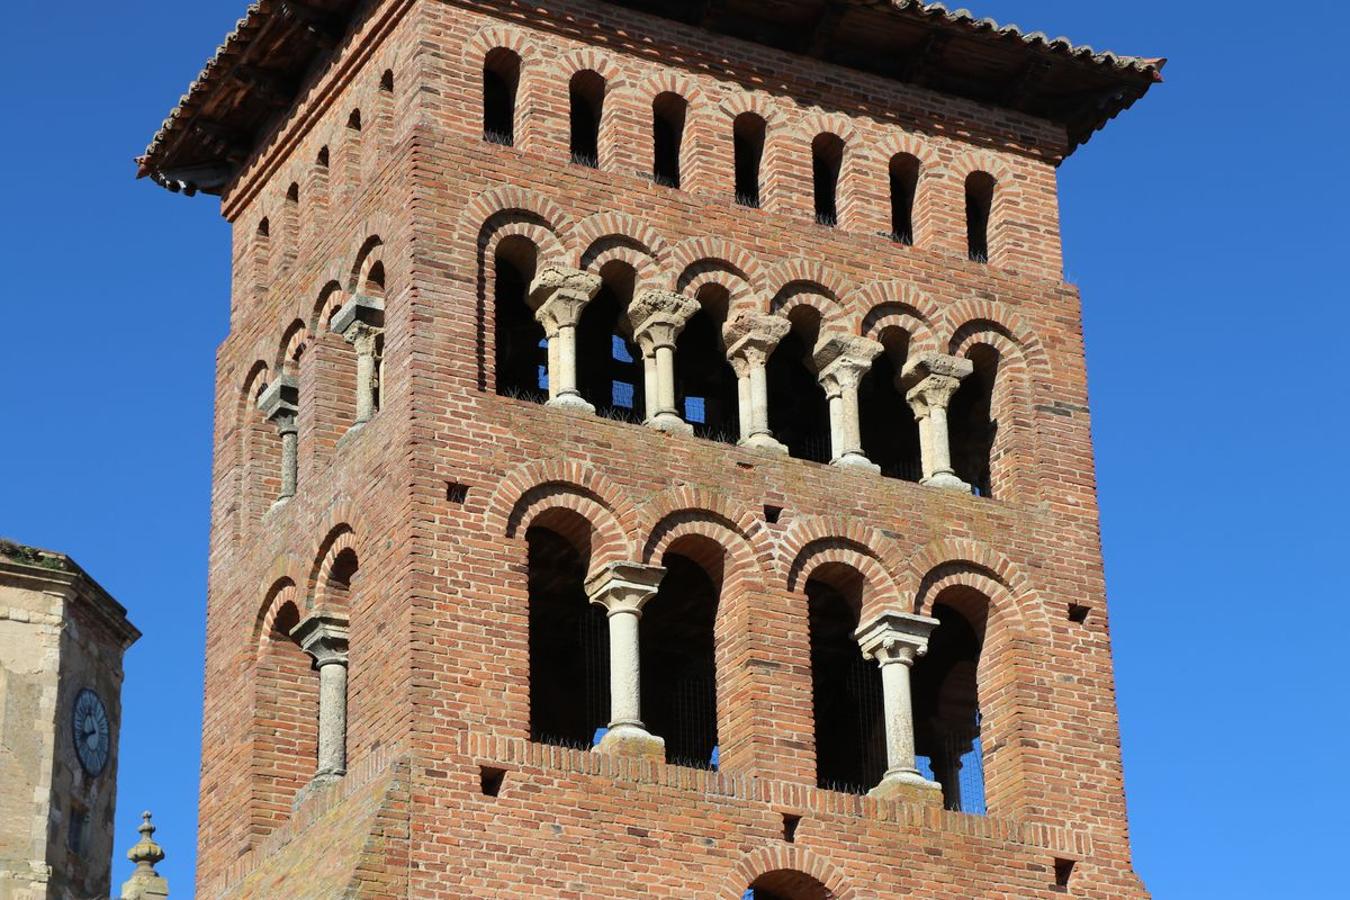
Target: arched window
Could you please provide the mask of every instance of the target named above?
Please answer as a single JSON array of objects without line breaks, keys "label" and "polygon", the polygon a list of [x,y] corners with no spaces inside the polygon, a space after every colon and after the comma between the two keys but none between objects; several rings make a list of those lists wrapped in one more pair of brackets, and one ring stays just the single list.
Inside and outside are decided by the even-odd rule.
[{"label": "arched window", "polygon": [[903,329],[891,325],[878,336],[885,350],[875,358],[871,369],[859,384],[859,414],[863,451],[867,458],[880,467],[884,476],[917,482],[923,476],[918,424],[897,382],[909,351],[910,337]]},{"label": "arched window", "polygon": [[775,438],[787,446],[791,457],[829,463],[832,453],[828,402],[824,390],[818,382],[811,354],[819,331],[819,313],[812,307],[800,304],[788,315],[793,327],[773,351],[767,365],[767,383],[769,426]]},{"label": "arched window", "polygon": [[811,664],[818,787],[832,790],[863,794],[880,782],[887,766],[881,673],[878,664],[865,660],[854,634],[859,622],[864,577],[858,571],[840,564],[827,564],[818,568],[806,585],[809,614]]},{"label": "arched window", "polygon": [[987,600],[975,590],[959,586],[944,590],[933,607],[932,615],[941,623],[932,633],[926,655],[914,664],[912,687],[916,748],[920,769],[942,785],[945,809],[980,814],[986,812],[983,777],[983,754],[981,744],[981,721],[977,676],[988,612]]},{"label": "arched window", "polygon": [[838,223],[837,198],[840,174],[844,152],[844,142],[836,135],[826,132],[817,135],[812,144],[815,221],[821,225],[834,226]]},{"label": "arched window", "polygon": [[505,48],[495,48],[486,55],[483,70],[483,137],[487,142],[510,146],[514,144],[515,136],[514,126],[521,60],[517,54]]},{"label": "arched window", "polygon": [[688,104],[684,98],[674,92],[662,92],[653,101],[653,180],[658,184],[678,189],[681,184],[681,149]]},{"label": "arched window", "polygon": [[582,312],[577,331],[577,369],[578,387],[584,399],[591,403],[602,417],[640,424],[646,415],[644,400],[644,370],[641,352],[631,336],[631,325],[627,322],[626,310],[632,298],[636,274],[626,263],[611,261],[601,269],[602,287]]},{"label": "arched window", "polygon": [[972,374],[965,378],[952,398],[948,415],[952,466],[957,477],[970,484],[978,496],[993,497],[991,465],[998,424],[993,417],[994,392],[1000,361],[998,350],[986,344],[976,344],[967,355],[974,367]]},{"label": "arched window", "polygon": [[310,658],[290,635],[301,619],[294,602],[286,600],[262,624],[256,673],[254,707],[255,739],[253,758],[253,793],[252,828],[255,834],[266,834],[289,819],[291,803],[299,789],[314,777],[318,743],[319,685]]},{"label": "arched window", "polygon": [[802,872],[786,869],[780,869],[760,875],[742,896],[742,900],[833,900],[835,894],[815,878]]},{"label": "arched window", "polygon": [[911,246],[914,242],[914,225],[913,218],[915,201],[920,170],[920,161],[912,155],[905,153],[898,153],[891,158],[889,166],[890,199],[891,203],[891,240]]},{"label": "arched window", "polygon": [[537,258],[536,247],[524,238],[513,236],[502,240],[497,247],[494,259],[495,381],[497,394],[543,403],[548,397],[547,344],[543,328],[534,317],[526,298],[529,284],[534,274]]},{"label": "arched window", "polygon": [[641,637],[642,713],[649,730],[665,740],[667,763],[698,768],[716,768],[718,747],[714,625],[721,590],[722,560],[720,548],[703,538],[686,538],[665,554],[661,564],[667,569],[658,591],[645,608],[639,625]]},{"label": "arched window", "polygon": [[573,512],[556,511],[547,526],[535,525],[526,532],[528,551],[530,728],[532,741],[584,749],[591,748],[607,724],[610,712],[608,672],[609,648],[605,610],[589,603],[584,587],[589,551],[589,525]]},{"label": "arched window", "polygon": [[677,401],[684,420],[692,426],[697,436],[726,443],[736,443],[738,436],[737,382],[735,373],[727,360],[721,330],[726,318],[729,299],[727,290],[717,285],[707,285],[698,293],[701,308],[689,321],[677,339],[676,350]]},{"label": "arched window", "polygon": [[569,85],[570,103],[570,140],[571,162],[594,168],[599,164],[599,135],[603,112],[603,107],[606,85],[604,78],[592,70],[582,70],[573,76]]},{"label": "arched window", "polygon": [[973,261],[984,263],[989,262],[989,225],[996,183],[992,176],[984,172],[973,172],[967,177],[965,185],[967,231],[968,243],[968,257]]},{"label": "arched window", "polygon": [[279,497],[282,489],[282,439],[276,427],[258,406],[273,377],[260,362],[245,387],[240,409],[242,466],[241,507],[245,512],[243,521],[257,523]]},{"label": "arched window", "polygon": [[766,124],[763,118],[753,112],[744,112],[737,116],[733,123],[735,199],[739,205],[757,209],[761,204],[761,165],[765,146]]}]

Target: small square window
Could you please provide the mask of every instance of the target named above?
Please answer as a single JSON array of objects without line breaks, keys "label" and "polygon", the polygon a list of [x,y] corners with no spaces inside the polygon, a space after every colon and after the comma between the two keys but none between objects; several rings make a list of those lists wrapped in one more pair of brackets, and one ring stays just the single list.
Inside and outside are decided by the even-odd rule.
[{"label": "small square window", "polygon": [[480,785],[482,793],[486,796],[498,797],[504,781],[506,770],[494,767],[482,766],[480,770]]}]

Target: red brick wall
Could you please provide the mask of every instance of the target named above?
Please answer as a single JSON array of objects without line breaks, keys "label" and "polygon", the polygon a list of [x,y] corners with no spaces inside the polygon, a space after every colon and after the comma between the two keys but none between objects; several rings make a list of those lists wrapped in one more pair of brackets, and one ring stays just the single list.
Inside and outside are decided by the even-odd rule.
[{"label": "red brick wall", "polygon": [[[1070,894],[1111,899],[1144,895],[1129,863],[1077,293],[1061,281],[1055,170],[1065,135],[1048,124],[586,1],[510,4],[400,0],[379,5],[223,199],[236,243],[232,330],[219,352],[199,883],[207,897],[271,857],[253,847],[276,822],[260,814],[247,774],[254,769],[259,610],[287,582],[302,614],[318,598],[337,538],[357,551],[361,569],[351,588],[350,763],[398,750],[410,761],[407,837],[387,844],[414,897],[736,897],[760,874],[784,867],[810,873],[838,897],[1054,896],[1054,859],[1077,859]],[[994,413],[1000,424],[992,500],[562,412],[492,394],[492,250],[509,234],[533,239],[543,260],[597,270],[609,258],[632,263],[642,285],[688,292],[711,281],[729,289],[733,312],[783,313],[803,301],[822,311],[822,333],[875,335],[890,322],[906,328],[912,347],[960,354],[983,342],[1001,352]],[[525,527],[555,508],[575,509],[592,523],[591,566],[625,558],[655,563],[681,535],[702,534],[724,548],[726,573],[716,621],[721,772],[615,761],[529,743]],[[980,671],[990,816],[980,818],[864,799],[816,789],[804,582],[820,564],[850,564],[864,576],[863,616],[890,606],[926,612],[944,587],[977,589],[992,609]],[[273,371],[301,339],[300,492],[268,512],[266,458],[251,450],[250,376]],[[385,373],[381,412],[354,433],[352,348],[324,330],[327,317],[358,285],[374,236],[386,274]],[[523,58],[515,148],[482,142],[479,100],[483,56],[501,45]],[[586,66],[608,78],[599,171],[567,164],[567,79]],[[650,102],[668,89],[689,99],[681,191],[651,184]],[[762,210],[731,202],[731,121],[748,108],[769,121]],[[810,142],[826,129],[846,140],[838,228],[812,222]],[[922,160],[913,248],[889,241],[888,161],[898,151]],[[964,182],[977,169],[997,177],[988,266],[965,260]],[[480,765],[508,770],[500,797],[479,793]],[[803,816],[794,844],[783,841],[782,813]],[[448,481],[469,486],[464,503],[446,500]],[[1092,608],[1084,624],[1068,621],[1070,602]],[[766,503],[784,508],[778,523],[765,521]]]}]

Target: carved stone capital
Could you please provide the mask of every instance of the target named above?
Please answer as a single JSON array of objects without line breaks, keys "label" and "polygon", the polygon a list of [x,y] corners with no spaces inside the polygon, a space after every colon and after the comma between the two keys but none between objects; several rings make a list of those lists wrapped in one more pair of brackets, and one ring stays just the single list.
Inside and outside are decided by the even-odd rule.
[{"label": "carved stone capital", "polygon": [[586,580],[585,589],[591,603],[605,608],[610,616],[620,613],[631,613],[639,615],[645,605],[657,591],[666,571],[663,567],[645,565],[634,562],[610,563]]},{"label": "carved stone capital", "polygon": [[870,369],[873,361],[883,350],[883,345],[874,340],[856,336],[832,336],[820,341],[814,351],[813,358],[817,368],[819,381],[825,389],[828,396],[835,396],[847,389],[855,389],[861,379]]},{"label": "carved stone capital", "polygon": [[545,328],[570,325],[575,326],[582,309],[600,290],[602,283],[600,276],[569,267],[549,263],[540,269],[530,285],[527,302]]},{"label": "carved stone capital", "polygon": [[287,421],[293,426],[299,407],[298,383],[294,377],[286,374],[281,374],[271,382],[258,398],[257,406],[266,418],[276,424],[280,430],[284,430]]},{"label": "carved stone capital", "polygon": [[909,666],[926,653],[929,637],[939,623],[937,619],[910,613],[895,611],[884,611],[857,629],[854,636],[858,641],[865,659],[876,660],[883,666],[893,663],[899,663]]},{"label": "carved stone capital", "polygon": [[363,356],[372,356],[376,353],[377,339],[383,332],[383,328],[360,321],[356,321],[349,325],[343,333],[344,340],[353,345],[358,355]]},{"label": "carved stone capital", "polygon": [[346,615],[330,610],[316,610],[300,622],[291,630],[290,635],[314,660],[317,668],[332,664],[348,665],[348,619]]},{"label": "carved stone capital", "polygon": [[973,363],[968,359],[933,353],[922,353],[907,362],[898,377],[898,386],[918,416],[926,415],[931,408],[939,406],[945,409],[962,380],[973,372]]},{"label": "carved stone capital", "polygon": [[676,339],[692,316],[699,311],[700,306],[697,301],[679,294],[661,290],[649,289],[641,292],[630,304],[628,313],[629,319],[634,325],[634,337],[645,354],[649,354],[659,347],[673,347]]},{"label": "carved stone capital", "polygon": [[348,299],[333,317],[330,323],[330,330],[342,335],[350,341],[347,335],[354,325],[360,324],[377,329],[382,329],[384,325],[384,303],[381,299],[358,294]]},{"label": "carved stone capital", "polygon": [[724,338],[727,348],[727,356],[739,376],[751,366],[764,365],[772,352],[791,329],[790,321],[780,317],[764,315],[754,316],[742,316],[724,326]]}]

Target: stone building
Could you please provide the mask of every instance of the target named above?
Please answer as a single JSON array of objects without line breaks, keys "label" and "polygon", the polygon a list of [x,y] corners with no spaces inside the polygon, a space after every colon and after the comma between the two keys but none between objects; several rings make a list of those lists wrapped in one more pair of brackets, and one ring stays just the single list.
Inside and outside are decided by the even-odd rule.
[{"label": "stone building", "polygon": [[219,349],[198,870],[199,897],[441,897],[784,898],[1146,896],[1130,861],[1101,559],[1078,294],[1062,277],[1056,166],[1159,79],[1162,61],[1105,54],[913,0],[627,0],[304,0],[253,3],[139,160],[140,173],[170,190],[218,195],[234,236],[231,330]]},{"label": "stone building", "polygon": [[109,896],[110,889],[124,653],[141,635],[126,617],[126,611],[68,556],[0,540],[0,900],[80,900]]}]

